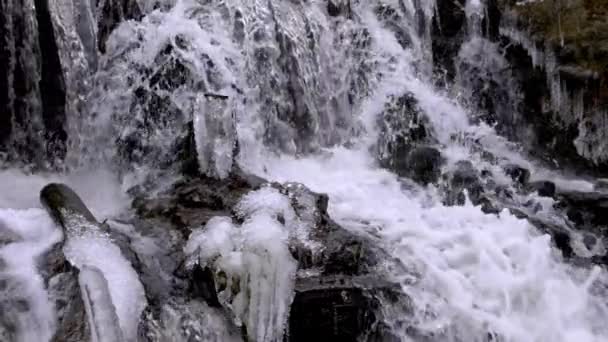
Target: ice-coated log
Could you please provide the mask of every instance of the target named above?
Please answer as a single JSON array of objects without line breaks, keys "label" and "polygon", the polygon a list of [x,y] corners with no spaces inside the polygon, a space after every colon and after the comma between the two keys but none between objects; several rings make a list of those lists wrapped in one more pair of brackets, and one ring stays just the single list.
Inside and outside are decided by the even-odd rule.
[{"label": "ice-coated log", "polygon": [[[79,277],[79,281],[87,310],[88,321],[91,325],[91,333],[93,341],[118,341],[134,339],[140,315],[146,305],[145,292],[138,275],[119,247],[111,237],[111,233],[107,226],[98,222],[77,194],[67,186],[62,184],[49,184],[41,191],[40,200],[54,220],[62,226],[66,239],[63,251],[68,261],[85,274]],[[100,275],[92,275],[88,268],[94,268]],[[112,315],[119,317],[114,321]],[[107,322],[119,322],[113,325]],[[97,278],[104,278],[103,282]],[[108,326],[114,327],[109,330]],[[116,336],[122,337],[117,340]],[[97,304],[98,301],[104,305]]]},{"label": "ice-coated log", "polygon": [[98,223],[94,216],[82,201],[78,195],[70,188],[64,184],[52,183],[43,188],[40,195],[40,200],[54,220],[65,229],[66,216],[72,214],[80,215],[92,223]]},{"label": "ice-coated log", "polygon": [[92,267],[86,266],[81,269],[79,278],[82,294],[91,330],[92,341],[97,342],[117,342],[124,341],[115,307],[113,304],[107,281],[102,273],[99,269]]}]

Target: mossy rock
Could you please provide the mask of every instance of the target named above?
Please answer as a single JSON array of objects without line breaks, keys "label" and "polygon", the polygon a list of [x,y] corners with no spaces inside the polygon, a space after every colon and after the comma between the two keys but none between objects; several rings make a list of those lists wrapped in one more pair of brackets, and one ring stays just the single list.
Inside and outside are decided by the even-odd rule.
[{"label": "mossy rock", "polygon": [[535,40],[542,42],[560,52],[560,60],[561,64],[569,63],[591,71],[603,78],[608,78],[608,1],[602,0],[545,0],[516,5],[514,0],[498,0],[504,9],[511,10],[517,15],[519,24],[530,33]]}]

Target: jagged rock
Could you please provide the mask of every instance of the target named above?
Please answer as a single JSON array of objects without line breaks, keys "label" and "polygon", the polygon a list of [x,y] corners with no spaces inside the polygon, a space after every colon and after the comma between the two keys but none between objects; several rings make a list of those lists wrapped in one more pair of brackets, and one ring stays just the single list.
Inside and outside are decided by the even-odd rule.
[{"label": "jagged rock", "polygon": [[544,219],[537,217],[530,213],[516,208],[509,208],[509,211],[515,216],[521,219],[525,219],[532,225],[542,232],[550,235],[551,236],[556,248],[561,251],[563,256],[566,258],[570,258],[574,256],[574,252],[571,243],[571,238],[567,228]]},{"label": "jagged rock", "polygon": [[[465,195],[464,191],[466,190],[468,196],[472,203],[476,205],[480,204],[482,201],[482,195],[484,191],[479,173],[470,161],[463,160],[458,162],[454,165],[455,169],[448,175],[449,179],[449,187],[446,192],[446,204],[451,205],[464,205],[465,201]],[[492,211],[491,207],[486,207],[487,210]]]},{"label": "jagged rock", "polygon": [[342,15],[350,16],[351,8],[350,10],[351,3],[350,5],[350,0],[327,0],[327,11],[330,16],[335,17]]},{"label": "jagged rock", "polygon": [[454,61],[466,36],[466,17],[464,9],[466,2],[465,0],[437,0],[435,16],[433,16],[432,29],[432,48],[435,72],[441,75],[445,75],[448,81],[453,80],[456,72]]},{"label": "jagged rock", "polygon": [[556,193],[556,188],[555,183],[554,183],[550,181],[538,181],[530,183],[530,188],[534,191],[538,192],[539,196],[544,197],[554,197]]},{"label": "jagged rock", "polygon": [[133,19],[139,20],[143,14],[141,8],[140,8],[137,0],[102,0],[101,2],[98,0],[97,5],[100,9],[101,13],[98,25],[98,35],[97,39],[98,45],[98,50],[102,53],[106,53],[106,44],[108,37],[111,33],[118,25],[122,21]]},{"label": "jagged rock", "polygon": [[[171,189],[154,199],[148,199],[143,196],[134,201],[134,206],[143,220],[163,220],[181,231],[184,237],[190,235],[191,229],[203,226],[214,216],[234,216],[236,206],[245,194],[268,185],[288,198],[297,218],[309,229],[309,244],[301,244],[293,240],[289,245],[289,251],[298,264],[299,271],[296,280],[295,306],[291,317],[298,317],[305,312],[317,313],[290,320],[290,331],[309,331],[308,326],[318,326],[323,332],[327,310],[345,310],[333,317],[346,319],[331,324],[336,330],[329,335],[344,341],[369,332],[376,320],[372,289],[390,287],[389,283],[357,281],[372,272],[380,252],[373,249],[368,241],[349,232],[332,221],[328,214],[328,196],[310,191],[301,184],[291,183],[284,184],[270,183],[237,170],[224,180],[203,177],[187,179],[177,183]],[[209,307],[226,309],[218,297],[221,292],[226,290],[226,274],[208,267],[195,266],[189,269],[183,264],[173,272],[180,279],[185,280],[187,284],[181,293],[191,300],[204,300]],[[290,340],[299,341],[302,335],[291,333]],[[156,304],[149,309],[158,310]],[[241,221],[237,214],[235,221]],[[331,302],[322,300],[331,298]]]},{"label": "jagged rock", "polygon": [[404,15],[405,13],[401,12],[394,7],[386,3],[382,3],[375,7],[376,14],[386,27],[395,34],[395,36],[398,42],[404,49],[409,48],[412,44],[412,38],[407,30],[407,20]]},{"label": "jagged rock", "polygon": [[152,198],[147,197],[144,188],[140,194],[136,188],[131,192],[136,196],[133,205],[139,216],[147,219],[154,218],[160,218],[167,219],[188,237],[190,229],[204,225],[211,218],[215,216],[229,216],[231,211],[242,195],[261,186],[265,181],[259,178],[236,169],[230,175],[227,179],[221,180],[203,176],[199,178],[187,178],[178,182],[170,189]]},{"label": "jagged rock", "polygon": [[78,282],[78,270],[74,268],[70,268],[67,272],[56,274],[49,279],[48,286],[49,298],[54,302],[58,320],[58,327],[52,342],[80,342],[93,341],[91,334],[89,323],[81,293],[80,285]]},{"label": "jagged rock", "polygon": [[39,257],[38,262],[38,267],[47,287],[49,298],[54,304],[57,315],[57,329],[51,342],[68,342],[93,341],[90,328],[89,322],[87,318],[80,285],[78,281],[79,272],[77,268],[73,267],[66,259],[62,249],[64,244],[63,240],[54,245],[49,251]]},{"label": "jagged rock", "polygon": [[604,193],[594,192],[566,191],[562,190],[558,190],[557,194],[557,198],[559,201],[558,207],[565,211],[567,215],[574,223],[587,225],[588,226],[603,226],[608,224],[608,195]]},{"label": "jagged rock", "polygon": [[515,164],[508,164],[503,167],[503,169],[508,176],[510,176],[513,181],[522,186],[527,184],[530,178],[530,171],[527,169]]},{"label": "jagged rock", "polygon": [[409,152],[405,161],[405,165],[400,165],[399,170],[405,170],[399,173],[400,174],[406,175],[415,181],[424,184],[435,183],[438,179],[441,173],[440,169],[443,159],[440,152],[436,149],[432,147],[422,146],[424,147],[417,147]]},{"label": "jagged rock", "polygon": [[9,160],[44,167],[47,161],[53,162],[56,157],[61,158],[65,155],[65,144],[67,137],[64,125],[66,116],[66,90],[59,49],[49,8],[49,0],[36,0],[34,6],[21,2],[0,1],[0,38],[3,47],[0,52],[0,61],[3,66],[0,76],[0,136],[0,152],[5,153]]},{"label": "jagged rock", "polygon": [[366,273],[376,262],[373,253],[367,245],[365,240],[348,232],[334,222],[327,213],[328,203],[327,195],[314,193],[302,184],[289,183],[282,185],[274,184],[291,199],[292,206],[301,220],[310,224],[311,230],[310,239],[323,247],[320,255],[316,255],[313,251],[305,246],[291,244],[290,249],[294,258],[299,262],[299,269],[321,268],[323,274],[329,275],[333,274],[352,275]]},{"label": "jagged rock", "polygon": [[[380,164],[385,167],[395,172],[400,176],[415,178],[424,183],[432,182],[436,176],[437,163],[440,163],[440,158],[436,159],[438,155],[427,147],[433,144],[434,140],[426,126],[426,119],[419,110],[416,99],[412,94],[407,93],[399,97],[393,97],[385,106],[383,113],[379,116],[378,123],[380,130],[379,139],[377,146]],[[415,170],[408,162],[416,163]],[[417,147],[421,148],[409,156]]]}]

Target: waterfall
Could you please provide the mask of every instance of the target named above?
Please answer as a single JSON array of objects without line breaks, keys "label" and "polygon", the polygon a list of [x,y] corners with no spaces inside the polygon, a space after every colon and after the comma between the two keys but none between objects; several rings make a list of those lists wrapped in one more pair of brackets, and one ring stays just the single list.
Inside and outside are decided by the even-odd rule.
[{"label": "waterfall", "polygon": [[[64,79],[45,78],[45,67],[25,58],[26,48],[11,41],[6,69],[16,75],[19,68],[28,67],[35,76],[25,77],[28,93],[2,92],[16,109],[6,136],[0,126],[0,152],[18,155],[29,138],[48,149],[49,164],[62,166],[36,175],[12,165],[0,173],[0,306],[18,310],[16,299],[28,296],[24,311],[11,318],[0,312],[0,338],[25,342],[54,340],[60,310],[48,296],[48,282],[37,273],[37,265],[61,239],[59,231],[40,209],[36,194],[47,182],[63,182],[73,187],[92,210],[92,219],[78,216],[65,223],[61,247],[68,263],[80,270],[80,287],[95,290],[85,298],[89,324],[99,333],[93,314],[95,301],[104,300],[98,319],[127,341],[181,341],[185,336],[204,341],[246,340],[254,342],[290,342],[290,309],[298,294],[298,276],[327,277],[322,268],[298,269],[304,263],[314,264],[328,247],[318,243],[314,222],[331,222],[347,233],[372,242],[378,260],[369,275],[389,282],[402,297],[374,294],[375,326],[384,326],[397,341],[509,342],[604,341],[608,339],[607,273],[603,266],[570,262],[557,248],[553,236],[532,222],[563,228],[577,256],[589,260],[606,252],[601,238],[588,247],[586,237],[558,212],[557,199],[540,196],[509,173],[514,162],[541,180],[550,179],[561,189],[591,193],[595,186],[585,179],[568,177],[539,163],[500,133],[521,128],[518,116],[523,98],[501,46],[486,37],[487,1],[467,0],[462,8],[467,28],[455,61],[454,84],[438,88],[432,36],[438,2],[421,0],[194,0],[116,1],[70,0],[31,3],[16,13],[21,14],[44,3],[56,50],[66,52],[55,57]],[[383,158],[409,160],[421,146],[438,154],[438,179],[420,185],[383,164]],[[470,186],[452,206],[448,195],[463,164],[479,179],[479,186],[511,193],[506,205],[488,214]],[[188,217],[170,226],[138,211],[139,198],[153,198],[152,212],[171,215],[180,210],[199,210],[206,220],[189,226]],[[521,42],[532,54],[534,67],[550,58],[517,31],[502,27],[501,32]],[[326,218],[313,196],[301,203],[292,181],[328,197]],[[242,171],[268,181],[244,191],[235,175]],[[172,200],[166,189],[189,182],[186,190],[174,196],[183,202],[165,211],[158,209]],[[27,40],[37,40],[43,20],[27,25]],[[208,273],[220,281],[209,288],[193,272]],[[54,49],[40,42],[32,53],[37,59]],[[36,132],[62,131],[67,137],[51,139]],[[64,103],[51,103],[53,80]],[[120,12],[120,24],[108,19],[105,8]],[[205,188],[200,196],[195,187],[219,184],[217,193]],[[16,10],[14,2],[0,0],[0,8]],[[5,286],[5,278],[18,284],[32,281],[22,288]],[[215,301],[201,302],[208,291],[216,295]],[[50,152],[54,142],[62,146],[58,156]],[[61,130],[52,121],[65,115]],[[591,155],[581,139],[576,147]],[[56,116],[49,112],[54,104],[61,108]],[[20,124],[20,112],[32,120]],[[412,136],[423,129],[422,138]]]}]

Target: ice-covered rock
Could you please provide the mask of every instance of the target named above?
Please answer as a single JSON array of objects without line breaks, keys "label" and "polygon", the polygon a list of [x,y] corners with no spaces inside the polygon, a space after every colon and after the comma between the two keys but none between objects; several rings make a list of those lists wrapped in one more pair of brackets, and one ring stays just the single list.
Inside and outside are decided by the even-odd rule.
[{"label": "ice-covered rock", "polygon": [[220,302],[234,313],[237,324],[244,324],[249,341],[262,341],[277,342],[282,341],[287,324],[290,306],[293,299],[297,265],[289,250],[289,238],[296,238],[296,217],[288,198],[272,187],[264,187],[245,196],[236,207],[238,217],[244,221],[240,226],[227,217],[216,217],[210,220],[204,229],[193,231],[184,249],[191,262],[213,269]]}]

